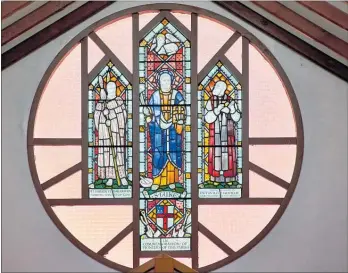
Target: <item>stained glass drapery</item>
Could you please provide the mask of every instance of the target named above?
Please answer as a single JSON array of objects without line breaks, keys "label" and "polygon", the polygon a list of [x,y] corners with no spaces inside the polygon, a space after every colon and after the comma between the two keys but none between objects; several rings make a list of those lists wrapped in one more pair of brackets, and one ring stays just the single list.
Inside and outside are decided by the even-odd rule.
[{"label": "stained glass drapery", "polygon": [[199,86],[198,95],[199,100],[198,105],[198,169],[199,198],[240,198],[242,189],[242,88],[240,84],[223,63],[219,61],[202,81]]},{"label": "stained glass drapery", "polygon": [[142,251],[170,251],[191,250],[191,156],[190,152],[191,146],[191,116],[190,112],[191,98],[191,75],[190,42],[167,18],[158,23],[140,42],[139,51],[139,73],[140,105],[139,122],[140,138],[140,237]]},{"label": "stained glass drapery", "polygon": [[92,81],[89,86],[88,107],[88,172],[89,198],[128,198],[132,197],[132,103],[131,99],[132,87],[128,81],[110,61],[105,67]]}]

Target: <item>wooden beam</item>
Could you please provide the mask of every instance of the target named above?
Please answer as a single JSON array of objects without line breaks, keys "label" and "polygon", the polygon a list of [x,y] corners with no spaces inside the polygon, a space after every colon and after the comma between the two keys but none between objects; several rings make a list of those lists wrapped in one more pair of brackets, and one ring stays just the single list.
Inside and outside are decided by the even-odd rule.
[{"label": "wooden beam", "polygon": [[283,202],[283,198],[252,198],[248,197],[250,198],[200,198],[199,201],[199,205],[279,205]]},{"label": "wooden beam", "polygon": [[348,66],[346,66],[335,59],[329,56],[282,28],[275,24],[269,20],[240,3],[236,1],[213,1],[218,5],[224,8],[236,16],[240,18],[284,44],[301,55],[305,57],[344,80],[348,82]]},{"label": "wooden beam", "polygon": [[265,178],[270,181],[287,190],[291,184],[278,177],[264,169],[250,162],[249,164],[250,168],[250,170]]},{"label": "wooden beam", "polygon": [[249,145],[293,145],[297,144],[297,138],[295,137],[277,137],[273,138],[267,137],[250,137],[249,140]]},{"label": "wooden beam", "polygon": [[17,11],[32,3],[32,1],[1,1],[1,18],[2,20],[10,16],[16,12]]},{"label": "wooden beam", "polygon": [[298,1],[298,3],[302,4],[302,5],[325,18],[335,24],[347,30],[348,30],[348,14],[342,11],[329,3],[325,1]]},{"label": "wooden beam", "polygon": [[7,43],[23,33],[46,19],[51,16],[67,7],[69,5],[73,3],[73,1],[49,1],[49,2],[40,7],[14,23],[2,30],[1,35],[2,38],[1,43],[3,45]]},{"label": "wooden beam", "polygon": [[198,230],[205,236],[222,250],[228,255],[234,255],[235,253],[235,251],[234,251],[219,238],[213,233],[200,223],[198,225]]},{"label": "wooden beam", "polygon": [[249,47],[250,41],[246,37],[242,37],[242,151],[243,155],[242,162],[243,171],[242,182],[242,198],[249,198],[250,187],[249,186],[249,80]]},{"label": "wooden beam", "polygon": [[103,9],[113,3],[115,1],[89,1],[83,5],[79,8],[73,11],[62,18],[26,40],[9,50],[2,55],[2,70],[8,67],[37,49],[56,38],[80,23],[89,18],[99,11]]},{"label": "wooden beam", "polygon": [[99,255],[103,256],[108,254],[110,250],[111,250],[123,239],[129,234],[133,231],[133,223],[131,223],[126,227],[110,241],[101,249],[97,252]]},{"label": "wooden beam", "polygon": [[45,182],[40,186],[42,186],[42,190],[45,190],[72,175],[80,170],[81,170],[82,165],[81,162],[78,163],[68,169],[57,175]]},{"label": "wooden beam", "polygon": [[174,269],[173,258],[169,257],[155,257],[155,267],[154,272],[169,273],[174,272]]},{"label": "wooden beam", "polygon": [[108,63],[111,59],[107,56],[105,55],[95,66],[90,72],[88,75],[88,81],[90,84],[93,80],[102,70]]},{"label": "wooden beam", "polygon": [[112,51],[100,38],[95,32],[91,32],[89,36],[94,42],[105,54],[111,61],[115,66],[124,76],[129,82],[131,82],[133,77],[131,72],[128,69],[117,57]]},{"label": "wooden beam", "polygon": [[331,49],[340,55],[348,59],[348,44],[310,21],[283,5],[278,2],[272,1],[254,1],[253,4],[257,5],[269,13],[275,16],[286,23],[320,43]]},{"label": "wooden beam", "polygon": [[[191,214],[191,232],[192,268],[198,269],[199,265],[198,262],[199,258],[198,245],[198,198],[199,192],[196,183],[191,188],[191,208],[194,213]],[[195,13],[191,13],[191,31],[190,35],[191,49],[191,90],[198,90],[198,69],[197,65],[198,53],[198,15]],[[194,121],[191,125],[191,143],[198,143],[198,123]],[[197,103],[192,103],[191,107],[191,117],[198,117],[198,107]],[[198,158],[198,149],[197,145],[191,146],[191,154],[192,158]],[[198,96],[197,92],[191,92],[191,102],[198,101]],[[193,160],[191,163],[192,170],[198,170],[198,160]],[[191,174],[191,181],[198,181],[198,173],[194,171]]]},{"label": "wooden beam", "polygon": [[133,205],[133,202],[134,203],[132,199],[128,199],[106,198],[92,198],[88,199],[47,199],[49,204],[52,206],[97,206],[116,205]]},{"label": "wooden beam", "polygon": [[[132,140],[135,144],[132,149],[133,151],[133,155],[140,155],[139,126],[139,114],[135,114],[139,111],[139,45],[139,13],[132,13],[132,35],[133,41],[132,45],[133,59],[133,76],[132,83],[133,87],[132,98],[132,112],[133,116],[132,123]],[[132,172],[133,184],[132,188],[133,216],[133,226],[134,224],[133,233],[133,267],[135,268],[139,266],[140,260],[140,251],[141,247],[140,242],[140,231],[139,227],[140,219],[140,182],[139,165],[138,156],[133,156],[132,158],[133,174]]]},{"label": "wooden beam", "polygon": [[88,77],[88,38],[84,37],[81,41],[81,79],[80,77],[81,83],[81,87],[80,91],[81,97],[80,103],[81,115],[81,132],[82,140],[81,155],[82,161],[81,168],[82,172],[81,179],[81,195],[83,199],[89,199],[88,176],[88,154],[89,156],[88,148],[89,150],[88,143],[88,104],[89,106],[88,99],[88,84],[89,86]]},{"label": "wooden beam", "polygon": [[160,254],[163,254],[168,255],[172,257],[181,258],[191,258],[192,256],[192,252],[190,251],[144,251],[140,253],[140,257],[143,258],[149,258],[154,257]]},{"label": "wooden beam", "polygon": [[[234,32],[234,33],[219,50],[210,60],[201,70],[198,74],[198,83],[200,83],[208,74],[211,70],[217,63],[220,59],[221,57],[225,56],[225,54],[231,47],[240,37],[240,33],[236,32]],[[240,72],[238,70],[238,74],[239,76],[238,81],[242,81],[241,80]]]},{"label": "wooden beam", "polygon": [[136,267],[129,272],[133,273],[143,273],[150,272],[153,268],[154,270],[155,264],[155,259],[156,258],[152,259],[141,265]]},{"label": "wooden beam", "polygon": [[82,139],[80,138],[62,138],[64,139],[58,138],[34,138],[33,140],[33,144],[31,145],[42,146],[78,146],[82,145]]}]

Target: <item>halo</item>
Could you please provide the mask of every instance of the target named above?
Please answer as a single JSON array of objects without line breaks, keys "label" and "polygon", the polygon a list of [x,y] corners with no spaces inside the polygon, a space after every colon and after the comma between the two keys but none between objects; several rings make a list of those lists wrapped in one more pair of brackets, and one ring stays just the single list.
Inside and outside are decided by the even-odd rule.
[{"label": "halo", "polygon": [[174,80],[174,76],[173,72],[167,69],[162,69],[164,70],[159,71],[156,76],[156,80],[158,84],[160,81],[160,79],[161,75],[165,74],[169,74],[171,78],[171,82],[172,84]]}]

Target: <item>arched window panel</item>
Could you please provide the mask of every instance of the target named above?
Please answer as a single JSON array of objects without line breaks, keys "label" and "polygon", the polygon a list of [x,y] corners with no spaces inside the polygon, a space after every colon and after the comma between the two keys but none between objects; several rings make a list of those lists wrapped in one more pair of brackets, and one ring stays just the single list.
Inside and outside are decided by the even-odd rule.
[{"label": "arched window panel", "polygon": [[[157,22],[141,39],[139,49],[139,87],[140,111],[139,115],[140,169],[140,247],[141,251],[187,251],[191,249],[191,230],[190,226],[191,202],[191,117],[190,113],[191,103],[191,46],[190,42],[175,24],[179,22],[170,14],[166,14],[164,18]],[[181,28],[184,32],[188,32],[185,28]]]},{"label": "arched window panel", "polygon": [[223,17],[204,10],[184,5],[158,4],[138,7],[111,15],[87,29],[67,45],[52,63],[39,86],[32,107],[28,127],[28,158],[35,186],[42,203],[52,219],[71,242],[94,259],[123,273],[163,252],[200,271],[210,272],[236,259],[251,249],[270,231],[281,216],[293,193],[299,176],[303,152],[303,132],[298,104],[290,83],[280,65],[263,44],[240,26]]},{"label": "arched window panel", "polygon": [[240,198],[242,190],[242,102],[242,86],[235,77],[220,60],[217,63],[199,85],[198,90],[198,120],[202,121],[198,123],[198,176],[199,198]]},{"label": "arched window panel", "polygon": [[130,198],[132,194],[132,102],[131,98],[132,94],[132,87],[129,82],[115,66],[111,60],[94,79],[89,83],[88,100],[88,176],[89,198]]}]

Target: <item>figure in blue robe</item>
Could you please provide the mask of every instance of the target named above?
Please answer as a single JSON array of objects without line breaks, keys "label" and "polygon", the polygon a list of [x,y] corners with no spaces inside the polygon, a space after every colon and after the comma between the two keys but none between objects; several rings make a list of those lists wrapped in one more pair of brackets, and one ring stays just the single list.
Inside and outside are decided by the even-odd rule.
[{"label": "figure in blue robe", "polygon": [[153,187],[154,190],[161,186],[168,186],[173,190],[175,187],[175,183],[179,182],[179,176],[182,166],[182,135],[185,112],[183,95],[176,90],[172,89],[172,75],[168,72],[164,72],[160,75],[159,82],[160,89],[155,91],[150,98],[149,103],[148,112],[150,112],[152,117],[149,121],[149,127],[151,146],[152,161]]}]

